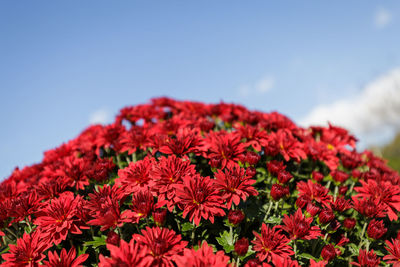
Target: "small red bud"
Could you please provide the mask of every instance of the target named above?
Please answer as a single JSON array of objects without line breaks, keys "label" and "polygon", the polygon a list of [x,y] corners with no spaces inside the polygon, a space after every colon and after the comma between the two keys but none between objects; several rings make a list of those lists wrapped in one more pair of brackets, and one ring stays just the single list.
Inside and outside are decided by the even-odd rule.
[{"label": "small red bud", "polygon": [[323,180],[324,176],[322,173],[315,171],[312,172],[312,177],[315,181],[320,182]]},{"label": "small red bud", "polygon": [[162,226],[164,225],[166,220],[167,210],[165,209],[160,209],[153,211],[152,215],[153,215],[154,222],[155,222],[157,226]]},{"label": "small red bud", "polygon": [[356,219],[352,218],[346,218],[343,222],[343,224],[344,228],[348,230],[352,230],[355,227],[356,223]]},{"label": "small red bud", "polygon": [[320,208],[315,204],[311,202],[310,202],[307,204],[306,211],[310,216],[311,217],[313,217],[317,215],[321,210],[321,208]]},{"label": "small red bud", "polygon": [[336,252],[334,246],[331,244],[327,244],[329,245],[325,245],[322,250],[321,253],[322,258],[326,261],[330,261],[334,259],[336,256]]},{"label": "small red bud", "polygon": [[283,170],[278,173],[278,181],[283,184],[286,184],[289,180],[293,178],[293,175],[287,171]]},{"label": "small red bud", "polygon": [[319,222],[322,224],[326,224],[332,221],[335,217],[335,216],[332,210],[330,209],[323,209],[319,214]]},{"label": "small red bud", "polygon": [[237,255],[242,256],[246,255],[249,247],[249,242],[247,238],[244,237],[236,241],[235,246],[234,244],[234,249],[237,254]]},{"label": "small red bud", "polygon": [[254,167],[251,166],[246,169],[246,174],[250,177],[254,177],[257,171],[256,170]]},{"label": "small red bud", "polygon": [[270,194],[272,198],[276,201],[277,201],[286,196],[290,194],[288,187],[285,187],[279,184],[273,184],[271,188]]},{"label": "small red bud", "polygon": [[250,165],[254,165],[258,163],[258,162],[261,158],[262,157],[258,154],[252,151],[248,151],[246,157],[246,163],[247,161]]},{"label": "small red bud", "polygon": [[111,231],[107,234],[106,243],[111,244],[117,246],[119,246],[120,240],[120,236],[116,233],[113,231]]},{"label": "small red bud", "polygon": [[383,221],[379,221],[374,219],[369,223],[367,230],[368,237],[369,237],[376,240],[380,239],[387,231],[387,229],[384,224]]},{"label": "small red bud", "polygon": [[221,159],[217,158],[211,158],[209,162],[210,166],[213,168],[219,168],[221,165]]},{"label": "small red bud", "polygon": [[228,217],[229,223],[230,223],[236,226],[237,225],[242,222],[245,217],[244,212],[240,210],[231,210],[230,212],[229,210]]}]

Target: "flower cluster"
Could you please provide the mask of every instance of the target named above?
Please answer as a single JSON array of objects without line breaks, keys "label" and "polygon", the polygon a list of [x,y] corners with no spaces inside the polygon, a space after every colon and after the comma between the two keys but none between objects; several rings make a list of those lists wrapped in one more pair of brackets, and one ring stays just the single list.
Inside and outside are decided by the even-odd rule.
[{"label": "flower cluster", "polygon": [[146,104],[123,108],[111,125],[92,125],[74,139],[45,153],[42,162],[21,169],[17,168],[0,185],[0,266],[172,266],[345,266],[352,264],[357,266],[400,265],[400,176],[386,165],[385,161],[368,151],[358,152],[355,147],[357,139],[344,129],[335,126],[302,128],[281,114],[250,111],[239,105],[222,103],[213,104],[158,98]]}]

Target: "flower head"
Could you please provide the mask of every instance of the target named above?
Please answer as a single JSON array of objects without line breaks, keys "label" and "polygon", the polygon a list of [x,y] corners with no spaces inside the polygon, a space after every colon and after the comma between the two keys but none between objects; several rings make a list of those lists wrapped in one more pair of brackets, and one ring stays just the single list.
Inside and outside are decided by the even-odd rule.
[{"label": "flower head", "polygon": [[294,214],[289,216],[285,214],[282,221],[284,225],[280,227],[284,230],[290,235],[290,239],[304,239],[308,240],[315,239],[322,235],[318,226],[311,226],[311,222],[313,221],[313,218],[306,218],[302,213],[300,208]]},{"label": "flower head", "polygon": [[225,215],[223,202],[221,197],[215,187],[214,180],[212,180],[208,177],[203,177],[196,175],[193,177],[187,176],[183,178],[183,185],[177,185],[177,198],[179,199],[178,204],[183,210],[183,217],[189,216],[189,220],[194,222],[198,226],[202,218],[207,220],[208,218],[213,224],[214,220],[214,216],[221,216]]},{"label": "flower head", "polygon": [[136,234],[133,235],[133,239],[148,249],[148,252],[145,258],[151,262],[151,266],[173,266],[172,260],[174,256],[182,252],[183,248],[189,243],[181,240],[181,235],[177,235],[174,231],[166,228],[152,227],[154,228],[146,227],[146,229],[141,231],[142,235]]},{"label": "flower head", "polygon": [[276,225],[271,229],[267,225],[263,223],[261,229],[261,235],[253,231],[256,239],[252,241],[253,245],[253,249],[256,253],[260,261],[268,260],[266,261],[269,262],[275,257],[288,257],[294,253],[291,248],[288,244],[289,240],[286,236],[281,233],[281,230],[278,230]]},{"label": "flower head", "polygon": [[53,252],[49,251],[48,256],[49,260],[44,262],[46,267],[79,267],[83,266],[82,263],[86,261],[86,259],[90,256],[87,254],[82,254],[77,257],[76,256],[76,251],[74,247],[72,247],[68,252],[68,254],[65,248],[63,248],[60,255],[58,255],[56,251]]},{"label": "flower head", "polygon": [[184,255],[178,255],[174,256],[174,260],[178,267],[201,267],[205,266],[222,267],[226,267],[230,266],[229,263],[229,257],[225,255],[223,251],[217,251],[215,254],[212,247],[208,245],[205,240],[197,251],[193,249],[189,249],[185,248],[183,254]]},{"label": "flower head", "polygon": [[254,195],[258,195],[257,190],[252,186],[256,181],[251,179],[245,172],[245,170],[237,165],[232,164],[228,164],[228,166],[223,173],[220,169],[215,175],[216,179],[215,182],[215,188],[221,192],[222,197],[227,203],[228,210],[230,209],[233,202],[235,205],[239,205],[241,199],[245,201],[248,196]]}]

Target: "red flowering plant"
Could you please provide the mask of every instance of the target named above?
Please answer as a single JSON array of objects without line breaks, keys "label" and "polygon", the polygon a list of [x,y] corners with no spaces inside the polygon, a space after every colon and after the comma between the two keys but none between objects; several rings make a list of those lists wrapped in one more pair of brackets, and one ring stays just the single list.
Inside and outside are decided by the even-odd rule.
[{"label": "red flowering plant", "polygon": [[390,266],[400,266],[400,225],[399,221],[400,201],[400,176],[369,151],[358,152],[355,148],[356,139],[344,129],[335,126],[302,128],[281,114],[250,111],[242,106],[224,103],[212,104],[157,98],[147,104],[123,108],[112,125],[91,125],[76,138],[52,150],[45,152],[42,162],[16,170],[0,184],[0,266],[243,266]]}]

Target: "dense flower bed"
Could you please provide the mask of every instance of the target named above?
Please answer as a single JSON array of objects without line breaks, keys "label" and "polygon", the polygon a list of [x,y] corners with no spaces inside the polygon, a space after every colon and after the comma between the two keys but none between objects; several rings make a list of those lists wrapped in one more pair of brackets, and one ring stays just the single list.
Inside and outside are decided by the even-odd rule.
[{"label": "dense flower bed", "polygon": [[400,176],[388,167],[383,160],[366,151],[360,153],[355,150],[356,139],[345,130],[334,126],[301,128],[279,113],[265,113],[249,111],[242,106],[222,103],[214,105],[160,98],[149,103],[122,109],[113,124],[90,126],[75,139],[45,153],[42,163],[16,170],[0,186],[0,226],[2,266],[92,266],[297,266],[301,265],[322,266],[346,266],[350,263],[357,266],[400,265],[400,243],[398,214],[400,209]]}]

